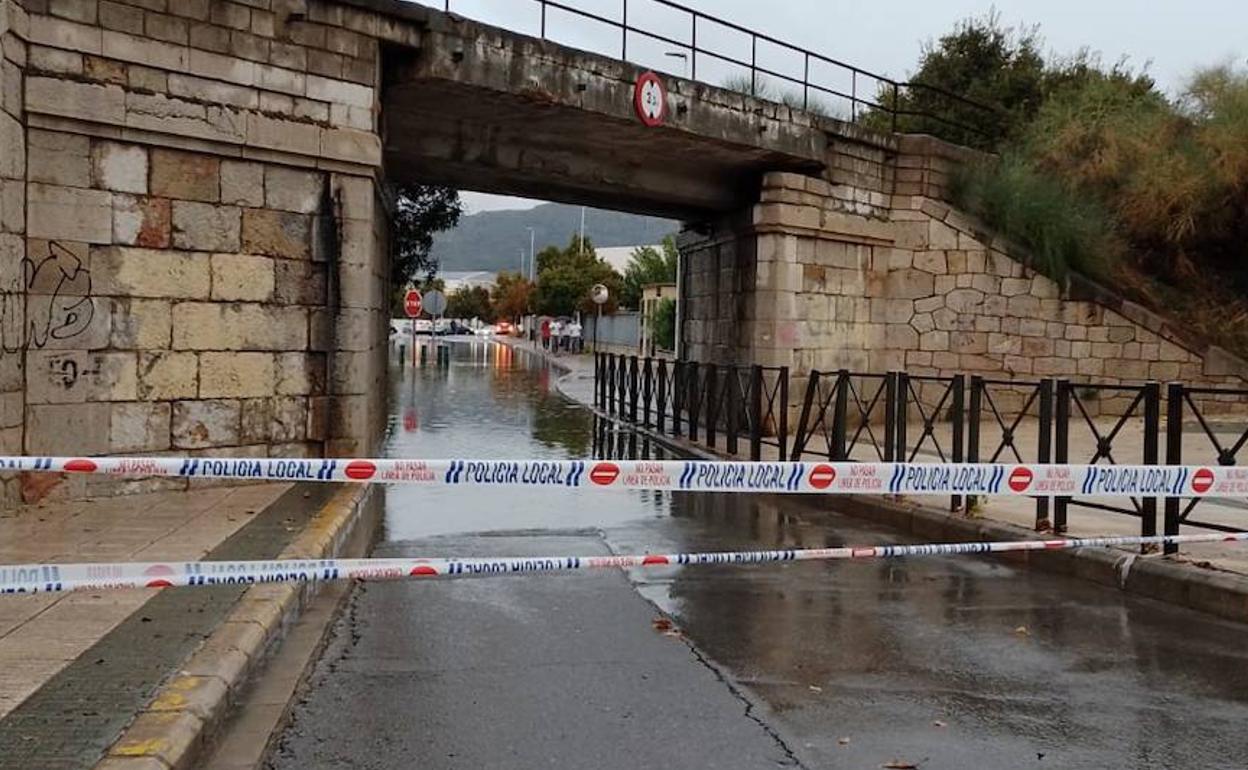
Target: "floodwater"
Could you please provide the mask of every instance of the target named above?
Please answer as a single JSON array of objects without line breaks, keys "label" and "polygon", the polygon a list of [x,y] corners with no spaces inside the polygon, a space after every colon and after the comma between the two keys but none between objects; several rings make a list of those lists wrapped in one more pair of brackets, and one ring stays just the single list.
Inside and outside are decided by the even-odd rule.
[{"label": "floodwater", "polygon": [[[358,588],[312,678],[312,687],[271,758],[271,767],[633,767],[654,763],[673,767],[952,768],[1238,768],[1248,766],[1248,647],[1245,627],[1090,584],[974,556],[907,560],[695,567],[364,585]],[[375,555],[546,555],[803,547],[901,541],[895,532],[836,514],[826,500],[778,500],[774,497],[550,489],[477,489],[394,487],[387,490],[384,532]],[[485,342],[457,343],[449,368],[393,368],[391,455],[404,457],[575,458],[660,450],[603,422],[554,391],[555,374],[509,348]]]}]

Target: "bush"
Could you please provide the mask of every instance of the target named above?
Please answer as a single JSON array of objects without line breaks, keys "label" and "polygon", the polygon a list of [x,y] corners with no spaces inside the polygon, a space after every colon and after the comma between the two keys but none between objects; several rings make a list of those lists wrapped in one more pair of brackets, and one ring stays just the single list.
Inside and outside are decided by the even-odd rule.
[{"label": "bush", "polygon": [[1112,224],[1103,211],[1051,176],[1037,170],[1018,155],[1007,155],[999,160],[968,167],[955,176],[953,192],[956,201],[964,208],[980,217],[1006,237],[1028,249],[1033,260],[1032,267],[1060,281],[1071,270],[1095,276],[1105,274],[1107,266],[1117,251],[1112,232]]},{"label": "bush", "polygon": [[649,322],[654,343],[659,349],[672,352],[675,348],[676,316],[676,304],[674,300],[665,297],[659,301]]}]

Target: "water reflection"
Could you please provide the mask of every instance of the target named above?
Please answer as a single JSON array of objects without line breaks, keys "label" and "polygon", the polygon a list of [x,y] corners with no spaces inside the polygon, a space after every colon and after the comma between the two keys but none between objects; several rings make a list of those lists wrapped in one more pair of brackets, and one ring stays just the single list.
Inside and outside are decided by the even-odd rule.
[{"label": "water reflection", "polygon": [[[669,612],[700,651],[765,700],[828,766],[876,767],[893,757],[932,758],[931,767],[1227,767],[1241,765],[1237,738],[1248,719],[1248,652],[1242,643],[1245,628],[1077,580],[1060,578],[1002,561],[959,557],[887,561],[789,563],[749,567],[717,566],[632,572],[638,590]],[[393,487],[387,494],[387,536],[395,540],[445,533],[528,528],[536,535],[567,529],[599,529],[613,550],[621,552],[805,548],[908,540],[889,530],[836,514],[828,498],[551,489],[476,489]],[[397,368],[391,382],[396,421],[389,452],[411,457],[661,458],[664,449],[644,436],[588,414],[551,390],[555,375],[500,345],[457,346],[448,368]],[[837,744],[837,736],[853,736],[850,745]]]},{"label": "water reflection", "polygon": [[[557,374],[502,344],[475,341],[453,343],[449,366],[437,367],[431,354],[423,366],[400,365],[396,354],[390,374],[392,415],[387,454],[394,457],[435,458],[450,457],[572,459],[600,456],[599,430],[591,413],[568,400],[553,389]],[[414,539],[431,535],[495,530],[599,528],[666,514],[670,501],[668,495],[622,491],[608,494],[553,488],[475,488],[471,493],[452,487],[424,488],[398,485],[387,489],[386,538],[394,540]],[[611,444],[627,449],[628,441],[612,437]]]}]

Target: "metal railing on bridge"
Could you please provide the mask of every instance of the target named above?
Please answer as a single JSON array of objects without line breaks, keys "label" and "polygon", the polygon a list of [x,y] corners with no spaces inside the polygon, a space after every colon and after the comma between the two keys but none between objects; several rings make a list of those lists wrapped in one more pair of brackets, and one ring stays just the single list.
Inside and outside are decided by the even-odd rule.
[{"label": "metal railing on bridge", "polygon": [[[848,103],[848,121],[853,122],[872,112],[888,116],[887,127],[896,133],[903,118],[916,120],[915,131],[926,131],[925,125],[929,121],[981,137],[992,136],[1002,117],[999,110],[948,90],[922,83],[896,80],[668,0],[617,0],[621,12],[618,18],[571,5],[572,0],[529,0],[540,8],[539,36],[549,40],[550,12],[607,26],[619,33],[619,48],[605,53],[629,61],[630,35],[678,49],[667,53],[683,59],[688,63],[687,78],[698,80],[699,64],[726,65],[749,73],[748,94],[771,99],[769,84],[800,88],[800,103],[795,94],[773,95],[791,106],[809,110],[825,97]],[[683,23],[673,25],[687,30],[687,34],[659,32],[637,25],[638,8],[649,17],[657,8],[683,17]],[[709,48],[705,39],[726,33],[748,40],[749,58]],[[794,69],[787,73],[760,63],[760,47],[777,55],[800,63],[801,75]],[[919,96],[941,106],[913,109],[903,108],[903,95]],[[443,0],[442,7],[449,14],[460,4],[454,0]],[[817,82],[820,72],[826,77]],[[827,84],[839,79],[837,86]]]},{"label": "metal railing on bridge", "polygon": [[[749,437],[749,459],[824,459],[843,462],[995,462],[1027,464],[1235,465],[1248,443],[1248,389],[1194,387],[1172,382],[1163,392],[1160,383],[1104,384],[1061,379],[994,379],[977,375],[917,376],[901,372],[810,371],[796,421],[790,436],[788,373],[785,367],[731,366],[599,354],[596,359],[597,386],[596,405],[606,415],[664,434],[719,448],[721,434],[724,453],[740,456],[739,438]],[[1243,481],[1216,498],[1166,498],[1162,535],[1177,535],[1183,526],[1226,532],[1248,531],[1248,471],[1245,467]],[[1088,509],[1137,518],[1141,536],[1158,535],[1158,498],[1127,498],[1127,506],[1082,495],[1034,498],[1034,527],[1039,531],[1067,532],[1072,509]],[[1235,419],[1220,421],[1208,414],[1216,404],[1236,404]],[[953,496],[950,509],[971,513],[979,501]],[[1165,433],[1165,462],[1159,450]],[[1207,513],[1193,517],[1199,505]]]}]

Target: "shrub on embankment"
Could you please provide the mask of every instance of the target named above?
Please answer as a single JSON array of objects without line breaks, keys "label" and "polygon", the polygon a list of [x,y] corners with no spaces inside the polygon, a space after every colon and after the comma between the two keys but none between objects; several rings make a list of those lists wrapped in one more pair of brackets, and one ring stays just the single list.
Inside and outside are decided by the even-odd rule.
[{"label": "shrub on embankment", "polygon": [[[955,202],[1031,252],[1036,268],[1060,279],[1069,269],[1084,273],[1188,325],[1193,332],[1248,357],[1248,72],[1226,65],[1199,70],[1175,96],[1164,94],[1147,75],[1120,64],[1107,68],[1085,51],[1063,61],[1039,56],[1040,41],[1034,28],[1017,31],[1002,28],[996,15],[964,21],[952,33],[925,47],[914,79],[974,97],[995,107],[997,117],[977,145],[995,154],[990,161],[962,170],[954,186]],[[964,132],[929,123],[901,128],[925,131],[956,142],[968,143]]]}]

